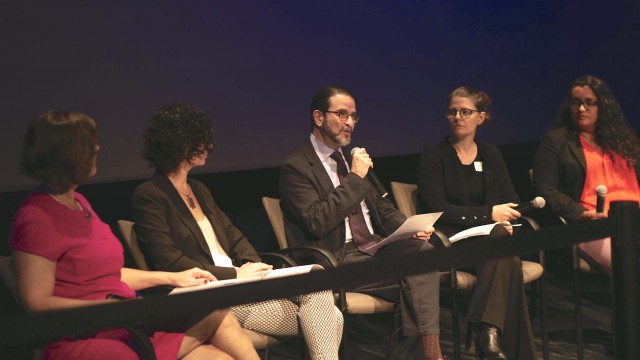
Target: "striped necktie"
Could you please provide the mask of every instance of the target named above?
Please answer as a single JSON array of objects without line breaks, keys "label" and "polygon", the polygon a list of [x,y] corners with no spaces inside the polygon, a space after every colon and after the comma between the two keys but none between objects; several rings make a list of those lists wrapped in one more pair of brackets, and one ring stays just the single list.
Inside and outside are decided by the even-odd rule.
[{"label": "striped necktie", "polygon": [[[370,233],[365,220],[360,203],[358,203],[355,210],[348,215],[349,223],[353,239],[354,242],[359,250],[365,253],[373,256],[376,252],[378,248],[377,245],[376,238]],[[336,151],[329,156],[337,162],[337,171],[340,182],[342,182],[343,178],[348,174],[348,169],[345,161],[342,155],[339,151]]]}]

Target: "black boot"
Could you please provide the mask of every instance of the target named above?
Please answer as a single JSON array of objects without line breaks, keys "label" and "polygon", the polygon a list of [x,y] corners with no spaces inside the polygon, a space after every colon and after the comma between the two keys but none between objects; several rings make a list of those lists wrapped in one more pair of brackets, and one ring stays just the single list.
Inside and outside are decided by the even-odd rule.
[{"label": "black boot", "polygon": [[501,337],[499,329],[492,325],[484,323],[480,323],[479,330],[475,340],[476,352],[476,359],[491,360],[507,360],[507,357],[501,348]]}]

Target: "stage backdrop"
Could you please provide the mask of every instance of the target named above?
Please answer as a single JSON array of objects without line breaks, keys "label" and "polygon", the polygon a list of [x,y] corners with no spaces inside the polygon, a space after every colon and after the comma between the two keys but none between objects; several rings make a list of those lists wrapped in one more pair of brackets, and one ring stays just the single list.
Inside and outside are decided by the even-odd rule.
[{"label": "stage backdrop", "polygon": [[287,154],[303,142],[309,134],[309,101],[317,89],[330,83],[352,89],[362,120],[355,129],[353,145],[365,147],[374,157],[418,153],[424,144],[439,141],[448,131],[443,113],[448,93],[457,86],[470,85],[487,91],[494,98],[494,121],[480,129],[480,138],[500,145],[538,140],[550,124],[571,80],[587,73],[604,78],[618,96],[630,121],[638,121],[640,109],[637,105],[638,59],[640,5],[638,1],[314,1],[86,1],[44,2],[4,0],[0,4],[0,137],[1,151],[0,192],[26,189],[34,185],[19,173],[20,153],[27,121],[52,106],[87,113],[98,121],[101,133],[98,172],[94,182],[144,178],[151,173],[141,156],[141,133],[150,114],[161,105],[177,102],[195,104],[210,114],[215,128],[215,149],[202,173],[277,166]]}]

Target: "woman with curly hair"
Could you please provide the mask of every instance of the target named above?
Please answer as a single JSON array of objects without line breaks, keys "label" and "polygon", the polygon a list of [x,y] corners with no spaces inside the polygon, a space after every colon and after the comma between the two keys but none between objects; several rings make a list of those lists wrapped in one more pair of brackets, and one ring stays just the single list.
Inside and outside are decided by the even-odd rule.
[{"label": "woman with curly hair", "polygon": [[[560,109],[553,129],[544,136],[534,158],[534,179],[538,193],[545,198],[553,211],[569,221],[600,219],[606,217],[610,202],[623,200],[640,201],[640,142],[636,132],[629,126],[617,101],[610,89],[601,79],[588,75],[577,79],[572,83],[569,94]],[[611,253],[610,238],[580,244],[579,249],[586,258],[611,276]],[[598,185],[605,185],[608,189],[603,213],[596,213],[597,196],[595,190]]]},{"label": "woman with curly hair", "polygon": [[[271,271],[271,266],[263,263],[255,250],[244,235],[234,226],[216,204],[209,189],[202,183],[187,176],[194,167],[203,166],[213,146],[212,130],[208,116],[198,108],[188,105],[176,104],[163,107],[152,116],[144,134],[144,154],[149,163],[157,169],[152,178],[135,189],[132,200],[136,233],[145,258],[154,269],[168,271],[179,271],[195,267],[210,271],[218,280],[262,276]],[[343,324],[342,315],[334,304],[333,295],[329,290],[317,293],[305,294],[288,299],[278,299],[231,307],[242,326],[255,331],[276,336],[294,336],[303,333],[311,359],[337,359]]]},{"label": "woman with curly hair", "polygon": [[[193,267],[177,273],[138,270],[123,268],[124,259],[122,246],[110,229],[93,210],[86,198],[76,191],[78,185],[85,182],[96,173],[96,160],[99,149],[97,128],[94,120],[85,114],[55,110],[51,110],[37,117],[29,124],[24,144],[22,164],[24,173],[42,183],[26,199],[15,216],[10,239],[13,252],[19,296],[23,307],[29,313],[67,309],[102,304],[120,298],[135,299],[135,291],[159,285],[182,286],[200,285],[216,279],[209,272]],[[229,309],[221,309],[213,312],[182,333],[170,331],[150,331],[150,340],[158,359],[191,359],[198,358],[225,359],[259,359],[257,354]],[[46,346],[45,359],[138,359],[137,350],[129,332],[122,327],[97,331],[89,335],[66,338]]]}]

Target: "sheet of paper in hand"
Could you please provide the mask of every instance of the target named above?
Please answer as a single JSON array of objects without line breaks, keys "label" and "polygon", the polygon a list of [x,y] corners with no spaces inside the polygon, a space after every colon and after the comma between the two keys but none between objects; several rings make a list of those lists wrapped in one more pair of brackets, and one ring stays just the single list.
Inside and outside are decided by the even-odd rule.
[{"label": "sheet of paper in hand", "polygon": [[410,238],[416,233],[424,231],[428,228],[432,227],[440,216],[442,215],[442,212],[435,212],[437,213],[421,214],[412,216],[407,219],[396,231],[386,238],[382,239],[377,245],[379,247],[386,245],[399,240]]}]

